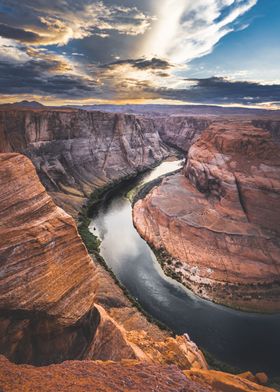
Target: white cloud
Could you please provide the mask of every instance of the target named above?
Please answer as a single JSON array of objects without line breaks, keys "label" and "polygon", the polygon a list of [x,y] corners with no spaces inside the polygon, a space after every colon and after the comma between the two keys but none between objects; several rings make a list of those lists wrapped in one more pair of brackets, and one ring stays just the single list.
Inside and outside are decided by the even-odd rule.
[{"label": "white cloud", "polygon": [[18,62],[23,63],[29,60],[30,58],[23,48],[14,41],[13,40],[0,37],[0,55],[1,61],[14,62]]},{"label": "white cloud", "polygon": [[158,12],[158,20],[154,25],[148,41],[144,45],[143,49],[146,56],[155,56],[168,59],[177,63],[186,63],[194,59],[210,53],[222,37],[234,30],[233,24],[237,22],[239,17],[243,15],[257,3],[258,0],[162,0]]}]

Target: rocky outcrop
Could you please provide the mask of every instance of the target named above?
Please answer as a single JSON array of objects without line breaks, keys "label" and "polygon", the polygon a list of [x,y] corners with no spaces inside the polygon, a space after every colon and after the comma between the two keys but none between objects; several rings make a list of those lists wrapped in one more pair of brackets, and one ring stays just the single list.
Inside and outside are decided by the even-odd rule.
[{"label": "rocky outcrop", "polygon": [[207,392],[211,389],[201,386],[199,383],[190,381],[186,378],[182,371],[175,366],[146,364],[135,361],[109,362],[79,361],[66,362],[60,365],[54,365],[46,367],[36,368],[29,366],[17,366],[10,363],[3,357],[0,357],[0,389],[4,392],[16,392],[42,390],[46,392],[83,392],[90,391],[107,392],[126,391],[137,392],[141,391],[150,392],[154,391],[169,392],[185,391],[188,392]]},{"label": "rocky outcrop", "polygon": [[[99,285],[96,294],[96,303],[99,310],[101,305],[109,317],[103,317],[101,323],[103,327],[101,332],[94,337],[96,341],[95,346],[96,348],[94,358],[103,359],[100,355],[98,347],[104,347],[103,340],[108,340],[108,336],[116,335],[110,328],[110,324],[117,325],[123,339],[122,342],[127,342],[130,346],[129,351],[130,355],[124,358],[137,358],[147,362],[175,364],[182,369],[198,368],[203,369],[209,368],[202,353],[198,348],[195,343],[191,341],[187,335],[174,337],[171,337],[167,330],[159,328],[155,323],[149,322],[145,316],[132,304],[123,291],[115,282],[111,275],[99,265],[96,266]],[[106,358],[115,359],[118,354],[113,353],[114,357],[111,355]],[[117,347],[113,343],[113,349],[120,353]],[[119,335],[117,332],[115,341],[117,341]],[[124,357],[122,352],[122,358]]]},{"label": "rocky outcrop", "polygon": [[[211,370],[213,371],[196,370],[184,371],[185,376],[192,382],[197,382],[206,388],[211,388],[209,389],[213,391],[224,392],[249,392],[253,391],[266,392],[271,392],[276,390],[260,385],[247,378],[248,374],[240,375],[234,375],[222,372]],[[251,378],[255,379],[257,378],[250,373]]]},{"label": "rocky outcrop", "polygon": [[98,112],[88,112],[81,110],[44,110],[0,110],[0,152],[19,152],[28,156],[32,161],[42,182],[57,204],[73,216],[76,216],[78,211],[93,191],[106,185],[134,175],[152,166],[168,155],[168,150],[161,140],[153,120],[146,118],[138,118],[132,115],[106,113]]},{"label": "rocky outcrop", "polygon": [[60,362],[66,359],[98,359],[107,360],[136,359],[152,363],[174,363],[183,368],[188,369],[192,367],[207,368],[207,363],[196,345],[184,336],[173,338],[168,333],[149,323],[131,303],[109,275],[90,258],[77,232],[74,220],[61,209],[56,206],[39,181],[31,161],[22,155],[11,153],[0,155],[0,269],[1,273],[0,294],[0,352],[13,361],[19,363],[30,363],[40,365]]},{"label": "rocky outcrop", "polygon": [[1,271],[0,296],[1,315],[0,320],[0,341],[1,351],[14,361],[35,362],[43,362],[46,357],[50,362],[72,357],[77,358],[83,357],[95,332],[99,318],[98,313],[94,308],[94,300],[97,284],[95,268],[77,232],[74,220],[61,209],[56,206],[39,181],[32,163],[24,155],[12,154],[0,154],[0,249]]},{"label": "rocky outcrop", "polygon": [[38,368],[24,365],[16,366],[0,355],[0,389],[4,392],[16,392],[42,390],[46,392],[82,392],[91,391],[105,392],[126,391],[137,392],[141,391],[150,392],[156,391],[163,392],[175,392],[180,391],[191,392],[275,392],[275,390],[252,382],[244,378],[220,372],[192,370],[184,372],[174,365],[158,365],[128,360],[119,362],[83,361],[73,361],[51,366]]},{"label": "rocky outcrop", "polygon": [[163,262],[165,271],[176,277],[200,296],[224,304],[242,309],[271,312],[280,311],[280,148],[268,132],[254,127],[249,123],[234,123],[225,121],[212,124],[191,148],[188,155],[188,160],[183,172],[164,179],[159,187],[155,187],[144,199],[136,203],[134,210],[134,221],[139,233],[157,249],[166,251],[170,256]]}]

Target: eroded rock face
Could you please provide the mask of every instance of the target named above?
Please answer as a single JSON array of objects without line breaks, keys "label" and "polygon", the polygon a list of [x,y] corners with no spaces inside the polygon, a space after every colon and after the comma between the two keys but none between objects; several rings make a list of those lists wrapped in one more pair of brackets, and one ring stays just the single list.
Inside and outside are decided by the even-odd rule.
[{"label": "eroded rock face", "polygon": [[19,363],[30,363],[40,365],[61,362],[67,359],[92,359],[109,360],[136,359],[152,363],[175,363],[179,366],[186,369],[193,367],[205,369],[207,364],[202,354],[195,344],[184,337],[171,338],[168,333],[149,323],[130,302],[108,274],[90,258],[77,232],[74,220],[60,208],[56,206],[39,181],[31,161],[21,154],[0,154],[0,270],[1,274],[0,293],[0,352],[13,361]]},{"label": "eroded rock face", "polygon": [[76,216],[79,209],[93,191],[107,184],[136,174],[160,161],[168,155],[168,150],[160,138],[153,120],[146,118],[138,118],[132,115],[117,114],[97,112],[88,112],[81,110],[36,110],[11,110],[9,111],[0,111],[0,152],[16,151],[27,155],[32,161],[42,182],[57,204],[73,216]]},{"label": "eroded rock face", "polygon": [[161,185],[155,188],[142,200],[134,206],[134,222],[141,235],[158,249],[165,249],[171,257],[164,263],[166,272],[172,273],[186,285],[202,297],[231,306],[249,310],[266,311],[280,311],[280,303],[280,146],[274,141],[269,133],[248,123],[218,122],[210,126],[190,149],[184,172],[164,179]]},{"label": "eroded rock face", "polygon": [[82,358],[99,322],[99,314],[94,308],[94,301],[97,283],[94,265],[77,233],[74,220],[60,208],[56,206],[39,181],[32,163],[24,155],[12,154],[0,154],[0,257],[1,263],[0,304],[1,308],[0,329],[1,333],[0,340],[1,352],[15,361],[34,362],[59,361],[65,358]]}]

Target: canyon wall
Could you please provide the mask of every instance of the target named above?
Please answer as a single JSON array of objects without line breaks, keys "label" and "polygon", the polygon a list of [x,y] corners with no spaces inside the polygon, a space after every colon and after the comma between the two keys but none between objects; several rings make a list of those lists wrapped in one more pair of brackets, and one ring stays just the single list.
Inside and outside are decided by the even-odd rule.
[{"label": "canyon wall", "polygon": [[145,118],[138,118],[132,115],[91,112],[75,110],[33,110],[12,110],[8,111],[0,111],[0,152],[19,152],[28,156],[32,161],[42,182],[57,204],[73,216],[77,216],[77,212],[93,191],[110,183],[135,175],[139,172],[151,167],[169,154],[168,149],[161,141],[153,120]]},{"label": "canyon wall", "polygon": [[182,116],[176,115],[177,116],[168,116],[156,119],[155,121],[158,129],[159,134],[164,142],[169,145],[181,150],[187,152],[191,146],[203,132],[211,123],[213,121],[211,118],[201,117]]},{"label": "canyon wall", "polygon": [[56,362],[66,358],[82,358],[89,347],[99,322],[99,316],[94,306],[94,300],[97,287],[96,271],[91,259],[78,235],[74,220],[61,209],[56,206],[39,181],[32,163],[24,156],[11,153],[9,154],[0,154],[0,254],[1,268],[0,301],[1,312],[0,323],[0,342],[1,352],[15,362],[38,363]]},{"label": "canyon wall", "polygon": [[143,199],[136,203],[134,210],[134,222],[141,235],[157,249],[167,252],[164,269],[202,297],[231,306],[248,310],[271,312],[280,311],[280,146],[267,131],[254,127],[250,122],[236,123],[225,121],[213,123],[189,150],[188,159],[183,172],[166,178]]},{"label": "canyon wall", "polygon": [[280,142],[280,120],[276,118],[274,119],[267,119],[261,118],[263,119],[256,119],[252,120],[252,124],[256,127],[269,131],[275,141]]},{"label": "canyon wall", "polygon": [[140,172],[151,167],[162,160],[170,154],[171,146],[186,151],[210,123],[208,119],[179,116],[148,117],[117,113],[88,112],[83,110],[60,109],[56,110],[21,110],[0,110],[0,152],[19,152],[28,156],[32,161],[43,184],[56,203],[66,211],[75,217],[92,192],[109,184],[134,176]]}]

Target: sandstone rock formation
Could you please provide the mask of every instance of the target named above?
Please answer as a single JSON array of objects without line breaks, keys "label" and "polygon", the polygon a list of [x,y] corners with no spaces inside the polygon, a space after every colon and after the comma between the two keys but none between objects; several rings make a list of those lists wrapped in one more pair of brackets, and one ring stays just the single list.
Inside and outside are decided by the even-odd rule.
[{"label": "sandstone rock formation", "polygon": [[0,352],[15,362],[22,363],[44,364],[60,362],[66,359],[98,359],[107,360],[138,359],[153,363],[175,363],[186,370],[192,367],[207,368],[205,359],[194,343],[183,337],[172,338],[168,333],[149,323],[129,301],[108,274],[90,258],[77,232],[74,220],[55,204],[40,183],[31,161],[22,155],[12,153],[0,154],[0,270],[1,274],[0,293]]},{"label": "sandstone rock formation", "polygon": [[[200,109],[196,112],[195,108],[190,109],[182,107],[175,108],[168,107],[165,112],[162,108],[158,108],[154,113],[150,111],[134,115],[121,113],[106,112],[90,111],[66,108],[46,108],[36,109],[4,106],[0,108],[0,152],[17,152],[27,155],[32,161],[42,182],[57,204],[75,218],[92,191],[134,175],[160,161],[169,154],[171,146],[187,152],[191,146],[209,125],[220,116],[230,115],[241,116],[243,111],[225,111],[220,108],[209,108],[210,112]],[[269,111],[269,117],[262,112],[262,119],[257,118],[257,112],[252,112],[256,118],[253,122],[257,126],[264,127],[279,138],[279,115],[273,116]],[[250,112],[246,110],[243,115],[250,118]]]},{"label": "sandstone rock formation", "polygon": [[1,316],[0,321],[0,341],[1,351],[14,361],[35,362],[44,362],[44,358],[48,358],[47,362],[58,361],[64,358],[78,358],[83,357],[95,332],[99,318],[98,313],[94,308],[94,300],[97,284],[94,265],[77,233],[74,220],[61,209],[56,206],[39,181],[32,163],[24,155],[12,154],[0,154],[0,268],[1,272],[0,295]]},{"label": "sandstone rock formation", "polygon": [[51,366],[38,368],[24,365],[16,366],[0,355],[0,389],[4,392],[25,392],[41,390],[45,392],[84,392],[88,391],[109,392],[123,391],[136,392],[144,391],[149,392],[157,391],[162,392],[251,392],[277,392],[273,389],[258,385],[244,378],[220,372],[192,370],[183,372],[174,365],[161,365],[149,364],[128,360],[119,362],[83,361],[73,361]]},{"label": "sandstone rock formation", "polygon": [[165,271],[175,274],[184,284],[202,297],[237,308],[260,311],[280,311],[280,145],[276,143],[268,132],[253,126],[250,122],[238,123],[225,121],[213,123],[190,149],[184,172],[164,179],[159,187],[154,188],[145,198],[137,203],[134,208],[134,222],[141,235],[158,249],[166,250],[171,257],[163,263]]},{"label": "sandstone rock formation", "polygon": [[199,392],[208,392],[210,389],[199,384],[188,380],[183,373],[175,366],[146,364],[135,361],[109,362],[79,361],[66,362],[60,365],[54,365],[46,367],[37,368],[30,366],[17,366],[10,363],[3,357],[0,357],[0,389],[4,392],[19,392],[43,390],[45,392],[84,392],[88,391],[109,392],[123,391],[136,392],[144,391],[174,392],[180,391]]},{"label": "sandstone rock formation", "polygon": [[28,156],[32,161],[42,182],[57,204],[73,216],[76,216],[79,209],[93,191],[109,183],[120,180],[133,175],[150,167],[168,155],[168,150],[161,140],[152,120],[131,115],[91,112],[80,110],[59,110],[0,110],[0,152],[19,152]]}]

